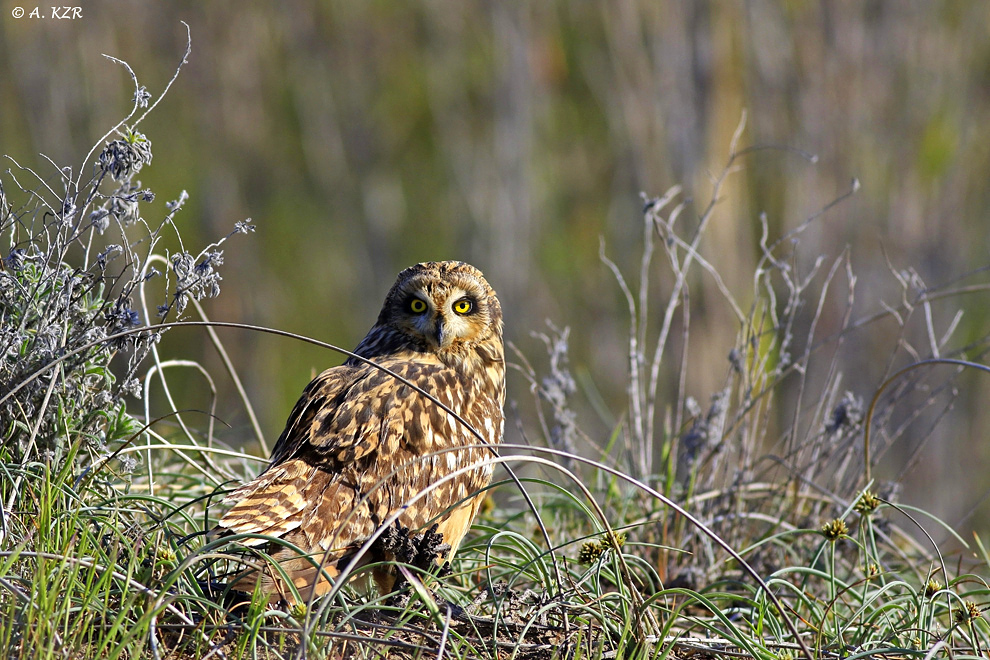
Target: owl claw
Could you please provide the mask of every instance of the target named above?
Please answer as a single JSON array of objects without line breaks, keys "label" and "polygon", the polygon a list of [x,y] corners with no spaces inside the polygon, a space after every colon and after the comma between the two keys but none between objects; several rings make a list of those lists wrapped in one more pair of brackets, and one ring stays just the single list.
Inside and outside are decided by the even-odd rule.
[{"label": "owl claw", "polygon": [[436,532],[439,524],[435,524],[423,533],[411,536],[408,528],[396,522],[380,537],[377,543],[378,549],[392,560],[418,568],[426,570],[445,558],[450,549],[449,545],[445,543],[442,535]]}]

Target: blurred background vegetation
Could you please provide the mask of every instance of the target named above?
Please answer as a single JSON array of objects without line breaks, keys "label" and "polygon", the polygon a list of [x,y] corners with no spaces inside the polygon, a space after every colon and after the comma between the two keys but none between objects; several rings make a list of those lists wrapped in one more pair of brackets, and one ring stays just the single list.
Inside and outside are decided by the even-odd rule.
[{"label": "blurred background vegetation", "polygon": [[[532,332],[546,330],[545,320],[570,328],[570,360],[580,388],[573,401],[583,430],[603,443],[624,410],[628,314],[615,280],[599,260],[599,240],[632,281],[637,271],[643,230],[641,191],[654,196],[679,183],[690,201],[683,222],[696,222],[726,161],[731,136],[745,110],[748,118],[741,145],[784,146],[817,155],[817,162],[785,149],[759,149],[739,161],[724,190],[704,250],[743,305],[751,301],[763,212],[774,237],[796,227],[860,181],[860,192],[830,210],[804,233],[793,263],[808,271],[819,253],[834,261],[847,249],[855,276],[854,321],[901,302],[902,289],[894,275],[912,269],[926,286],[973,286],[977,292],[935,304],[935,327],[940,335],[960,308],[965,310],[950,346],[980,343],[990,325],[985,287],[990,236],[990,4],[979,2],[658,1],[574,2],[305,2],[87,1],[80,20],[11,18],[18,0],[3,0],[0,18],[0,151],[41,172],[54,172],[39,152],[75,169],[91,144],[130,110],[133,87],[124,69],[100,57],[101,52],[126,60],[157,98],[185,50],[185,20],[192,31],[192,53],[174,88],[140,129],[154,144],[154,162],[140,173],[161,210],[184,189],[191,197],[176,222],[199,245],[227,234],[235,222],[251,217],[258,234],[228,242],[222,296],[208,305],[210,317],[294,331],[350,348],[364,335],[398,269],[422,260],[468,260],[484,270],[506,307],[507,335],[537,365],[546,363],[545,349]],[[886,476],[904,480],[903,500],[925,506],[964,531],[988,524],[988,376],[972,372],[955,383],[960,396],[933,432],[922,419],[885,463]],[[304,344],[245,331],[222,330],[222,336],[259,410],[270,446],[307,379],[342,357]],[[722,384],[739,327],[709,278],[691,282],[692,329],[686,391],[705,405]],[[891,314],[845,341],[835,356],[846,388],[868,401],[888,371],[897,342],[908,342]],[[220,364],[201,331],[180,329],[163,339],[164,351],[200,360],[219,374]],[[246,418],[227,387],[218,409],[228,442],[251,438]],[[837,331],[847,308],[846,281],[824,304],[816,331],[821,338]],[[205,408],[197,379],[191,377],[179,407]],[[660,396],[673,401],[677,388],[678,360],[671,360]],[[510,382],[510,397],[525,408],[529,384],[520,376]],[[658,280],[654,310],[669,293],[670,281]],[[521,437],[510,413],[508,440]],[[600,397],[609,413],[589,404]],[[895,367],[912,361],[899,353]]]}]

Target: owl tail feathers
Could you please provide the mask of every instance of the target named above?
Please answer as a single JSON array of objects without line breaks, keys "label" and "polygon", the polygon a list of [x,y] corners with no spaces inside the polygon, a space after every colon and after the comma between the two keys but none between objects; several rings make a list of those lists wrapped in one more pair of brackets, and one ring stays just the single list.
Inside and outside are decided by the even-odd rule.
[{"label": "owl tail feathers", "polygon": [[[327,594],[339,580],[343,568],[349,564],[358,547],[352,547],[344,551],[337,551],[328,557],[325,553],[314,555],[302,555],[296,552],[284,557],[287,547],[265,561],[258,559],[249,567],[230,576],[219,590],[214,586],[213,593],[226,593],[226,604],[248,601],[255,589],[267,595],[270,603],[283,601],[291,605],[308,602],[314,598]],[[404,578],[393,564],[400,563],[425,571],[444,563],[452,551],[435,524],[423,533],[413,535],[402,525],[395,523],[376,540],[365,557],[354,568],[355,572],[369,563],[375,564],[368,573],[373,580],[357,579],[353,585],[367,596],[375,586],[380,594],[385,595],[398,590],[404,582]]]},{"label": "owl tail feathers", "polygon": [[336,566],[338,557],[328,564],[319,565],[320,557],[297,556],[290,558],[267,562],[262,566],[254,566],[235,574],[228,579],[225,586],[226,590],[234,595],[234,599],[240,598],[236,594],[244,595],[253,593],[257,590],[267,595],[270,603],[283,601],[291,605],[308,602],[315,598],[326,594],[331,590],[340,574],[340,569]]}]

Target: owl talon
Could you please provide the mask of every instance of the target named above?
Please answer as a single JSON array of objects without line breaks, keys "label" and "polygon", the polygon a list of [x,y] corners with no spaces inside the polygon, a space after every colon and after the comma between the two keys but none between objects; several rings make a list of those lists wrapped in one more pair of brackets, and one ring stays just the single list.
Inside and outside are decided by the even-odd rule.
[{"label": "owl talon", "polygon": [[439,525],[435,523],[427,531],[412,538],[416,551],[412,564],[420,568],[425,569],[447,558],[451,548],[450,544],[445,543],[443,535],[437,532]]},{"label": "owl talon", "polygon": [[438,524],[435,524],[423,533],[411,536],[408,528],[396,522],[384,532],[377,542],[375,549],[388,560],[409,565],[423,570],[427,570],[444,559],[450,550],[450,545],[444,542],[443,536],[437,532]]}]

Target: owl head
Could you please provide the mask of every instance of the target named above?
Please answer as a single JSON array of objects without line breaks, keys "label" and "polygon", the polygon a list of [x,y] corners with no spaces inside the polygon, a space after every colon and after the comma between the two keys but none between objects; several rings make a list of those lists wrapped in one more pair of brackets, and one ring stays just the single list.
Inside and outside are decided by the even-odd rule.
[{"label": "owl head", "polygon": [[496,294],[478,269],[466,263],[454,261],[420,263],[401,271],[387,295],[375,326],[355,351],[366,358],[406,349],[434,353],[443,357],[456,355],[495,342],[501,349],[502,335],[502,312]]}]

